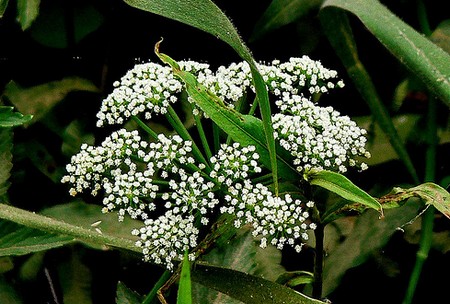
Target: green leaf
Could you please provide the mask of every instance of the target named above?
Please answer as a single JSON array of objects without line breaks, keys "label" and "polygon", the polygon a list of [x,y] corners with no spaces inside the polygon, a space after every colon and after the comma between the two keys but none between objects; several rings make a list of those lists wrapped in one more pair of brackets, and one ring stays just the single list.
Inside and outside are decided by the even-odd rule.
[{"label": "green leaf", "polygon": [[0,0],[0,18],[2,18],[5,12],[9,2],[9,0]]},{"label": "green leaf", "polygon": [[306,271],[289,271],[291,272],[286,272],[279,277],[276,281],[278,283],[292,288],[298,286],[298,285],[309,284],[313,282],[314,280],[314,274],[310,272]]},{"label": "green leaf", "polygon": [[[250,145],[254,145],[257,151],[260,155],[260,160],[267,168],[271,168],[271,164],[270,155],[263,130],[263,123],[256,117],[249,115],[244,115],[224,105],[222,100],[221,100],[201,84],[197,80],[194,75],[181,70],[176,62],[167,55],[157,52],[162,61],[168,64],[172,67],[174,74],[180,78],[185,83],[188,94],[202,110],[221,128],[235,141],[244,146]],[[288,152],[278,146],[277,160],[279,171],[281,176],[289,180],[297,180],[301,177],[292,164],[291,157]]]},{"label": "green leaf", "polygon": [[293,22],[305,16],[314,12],[318,12],[323,0],[273,0],[269,6],[255,25],[254,30],[249,41],[257,40],[267,33]]},{"label": "green leaf", "polygon": [[39,13],[40,0],[17,0],[17,19],[21,25],[23,31],[29,28],[33,22],[37,17]]},{"label": "green leaf", "polygon": [[18,112],[13,112],[14,107],[4,106],[0,106],[0,128],[4,128],[18,126],[24,124],[28,122],[32,119],[32,115],[24,115]]},{"label": "green leaf", "polygon": [[[330,42],[346,68],[349,76],[351,78],[359,92],[368,105],[377,122],[383,131],[388,137],[391,144],[400,158],[404,163],[410,174],[417,184],[419,180],[416,171],[407,151],[394,126],[390,116],[386,108],[378,95],[376,88],[358,55],[357,49],[347,15],[341,10],[330,8],[320,10],[320,19]],[[357,2],[354,6],[361,6]],[[332,1],[326,1],[325,5]],[[372,11],[372,9],[368,9],[368,13]],[[367,2],[363,2],[365,7]],[[383,20],[379,16],[378,20]],[[374,1],[366,1],[371,3]]]},{"label": "green leaf", "polygon": [[123,282],[118,282],[117,286],[116,297],[116,304],[141,304],[142,302],[142,296],[141,296],[127,287],[125,285]]},{"label": "green leaf", "polygon": [[47,233],[43,231],[22,226],[9,221],[0,220],[0,256],[23,255],[50,249],[60,247],[75,241],[75,237]]},{"label": "green leaf", "polygon": [[79,77],[69,77],[58,81],[54,81],[28,88],[23,88],[14,82],[12,80],[5,88],[4,96],[9,99],[12,104],[21,112],[25,114],[30,114],[34,115],[33,123],[40,119],[58,103],[62,101],[70,92],[79,91],[98,92],[98,88],[90,81]]},{"label": "green leaf", "polygon": [[249,304],[254,304],[269,303],[276,304],[289,303],[304,304],[325,303],[319,300],[313,299],[284,286],[264,279],[241,272],[225,268],[217,267],[198,263],[192,271],[191,276],[192,280],[210,288],[217,290],[243,302]]},{"label": "green leaf", "polygon": [[[323,296],[329,295],[334,289],[338,287],[342,278],[349,269],[362,264],[377,250],[383,247],[400,227],[408,223],[416,216],[420,209],[420,204],[417,202],[402,207],[385,211],[385,217],[381,220],[378,213],[368,210],[358,217],[356,223],[352,228],[350,234],[346,236],[345,241],[334,249],[327,252],[327,256],[325,260],[323,276],[324,280],[323,287]],[[330,232],[326,229],[333,229],[333,225],[327,225],[325,231],[326,239]],[[348,221],[348,218],[342,218],[343,221]]]},{"label": "green leaf", "polygon": [[[263,249],[259,247],[259,242],[252,236],[250,228],[243,228],[238,230],[237,235],[233,238],[222,244],[217,245],[207,254],[202,257],[202,262],[239,271],[258,276],[263,277],[268,280],[274,281],[280,274],[285,272],[285,268],[280,265],[281,261],[281,251],[270,245]],[[218,304],[225,303],[229,304],[234,303],[242,303],[223,294],[210,289],[198,284],[193,284],[194,303],[199,303]]]},{"label": "green leaf", "polygon": [[382,216],[383,212],[382,207],[380,203],[374,198],[351,182],[348,178],[340,174],[331,171],[323,170],[318,171],[316,170],[312,170],[304,174],[305,178],[310,184],[314,185],[319,186],[339,195],[343,198],[354,203],[361,204],[379,211]]},{"label": "green leaf", "polygon": [[177,304],[191,304],[192,302],[192,293],[190,269],[191,268],[189,259],[187,250],[184,255],[184,258],[182,263],[182,267],[180,275],[178,291],[177,296]]},{"label": "green leaf", "polygon": [[[328,24],[333,23],[339,27],[341,27],[335,18],[340,18],[343,14],[335,14],[337,10],[347,11],[357,16],[370,32],[403,64],[415,75],[424,82],[428,89],[439,97],[445,103],[450,107],[450,55],[415,30],[396,16],[388,9],[378,1],[372,0],[361,1],[357,0],[326,0],[322,8],[321,19],[324,24]],[[329,32],[328,37],[332,40],[345,38],[342,35],[334,36]],[[334,44],[336,50],[336,41]],[[326,27],[330,30],[330,26]]]},{"label": "green leaf", "polygon": [[[0,204],[0,218],[8,220],[27,227],[37,229],[51,234],[64,235],[70,237],[99,248],[107,248],[111,246],[136,252],[142,252],[139,248],[134,245],[133,237],[131,236],[130,231],[121,231],[129,234],[125,237],[121,237],[119,233],[112,234],[103,232],[103,227],[96,222],[92,222],[88,227],[81,226],[82,216],[75,217],[71,212],[68,216],[64,217],[64,221],[31,212],[18,208],[4,204]],[[99,219],[102,215],[99,210]],[[70,221],[74,221],[74,224],[69,224]],[[14,241],[14,243],[19,242],[19,239]],[[85,221],[91,221],[88,217]]]},{"label": "green leaf", "polygon": [[123,0],[128,4],[139,9],[154,13],[192,26],[211,34],[229,44],[244,60],[248,62],[251,70],[256,93],[256,97],[258,101],[263,122],[262,125],[266,139],[267,149],[269,153],[270,162],[274,183],[276,193],[278,193],[278,174],[273,126],[271,122],[271,113],[268,92],[264,81],[258,70],[254,59],[250,51],[242,40],[234,26],[224,13],[210,0]]},{"label": "green leaf", "polygon": [[[97,205],[85,203],[81,201],[76,201],[65,204],[61,204],[42,210],[40,214],[63,221],[66,223],[82,227],[94,231],[98,234],[108,235],[120,238],[127,239],[131,241],[136,241],[135,237],[130,234],[132,230],[143,225],[142,221],[132,219],[126,216],[122,222],[118,222],[118,217],[116,213],[109,213],[105,214],[101,212],[102,207]],[[100,248],[104,249],[102,244]]]},{"label": "green leaf", "polygon": [[413,197],[417,197],[424,201],[426,204],[434,206],[434,207],[448,218],[450,219],[450,193],[440,186],[434,183],[428,182],[409,189],[403,189],[396,186],[391,193],[387,195],[380,198],[379,201],[384,205],[386,204],[395,207],[404,203],[409,199]]}]

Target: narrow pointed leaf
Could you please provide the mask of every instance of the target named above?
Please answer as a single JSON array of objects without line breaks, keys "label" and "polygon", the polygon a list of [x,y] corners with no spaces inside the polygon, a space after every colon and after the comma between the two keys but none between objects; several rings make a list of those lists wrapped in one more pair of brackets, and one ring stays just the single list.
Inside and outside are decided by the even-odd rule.
[{"label": "narrow pointed leaf", "polygon": [[9,0],[0,0],[0,18],[2,18],[5,12],[9,2]]},{"label": "narrow pointed leaf", "polygon": [[310,184],[314,185],[319,186],[339,195],[343,198],[354,203],[361,204],[373,209],[377,210],[383,215],[382,207],[380,203],[366,192],[354,184],[346,177],[340,174],[331,171],[323,170],[317,171],[313,170],[305,174],[305,178]]},{"label": "narrow pointed leaf", "polygon": [[262,125],[266,139],[274,183],[275,192],[278,193],[278,173],[276,157],[276,151],[273,128],[271,121],[271,113],[268,92],[264,80],[259,72],[254,59],[248,47],[244,44],[235,27],[224,13],[211,0],[123,0],[128,4],[139,9],[154,13],[189,25],[209,33],[230,45],[239,55],[243,59],[248,62],[251,69],[253,80],[263,122]]},{"label": "narrow pointed leaf", "polygon": [[192,288],[191,286],[190,263],[187,252],[186,252],[183,260],[179,283],[177,298],[177,304],[191,304],[192,302]]},{"label": "narrow pointed leaf", "polygon": [[[251,115],[244,115],[236,111],[225,106],[221,100],[201,84],[197,80],[194,75],[181,70],[179,66],[173,59],[166,55],[158,52],[156,47],[157,54],[163,61],[171,66],[175,75],[179,77],[186,85],[186,89],[189,95],[202,110],[221,128],[234,140],[245,146],[253,144],[260,155],[260,160],[267,168],[271,168],[270,152],[269,152],[263,129],[263,124],[261,120]],[[297,180],[301,177],[292,165],[291,158],[288,152],[279,147],[277,155],[276,154],[281,177],[291,180]]]},{"label": "narrow pointed leaf", "polygon": [[219,291],[245,303],[250,304],[272,303],[273,304],[291,303],[302,304],[320,304],[325,302],[311,298],[282,285],[254,276],[242,272],[224,268],[201,264],[197,264],[192,271],[192,280],[212,289]]},{"label": "narrow pointed leaf", "polygon": [[377,90],[363,64],[360,60],[347,15],[343,11],[329,8],[321,11],[320,16],[322,24],[330,42],[346,68],[349,76],[355,84],[359,92],[368,105],[373,115],[399,157],[404,163],[415,182],[419,180],[414,166],[405,147],[394,126],[388,111],[379,97]]},{"label": "narrow pointed leaf", "polygon": [[40,0],[17,0],[17,19],[21,25],[23,31],[29,28],[33,22],[37,17],[39,13]]},{"label": "narrow pointed leaf", "polygon": [[397,187],[389,194],[380,198],[379,200],[385,207],[385,205],[393,207],[401,206],[403,204],[409,199],[413,197],[417,197],[424,201],[426,204],[434,206],[434,207],[448,218],[450,219],[450,193],[443,188],[438,185],[434,183],[428,182],[412,188],[404,189]]},{"label": "narrow pointed leaf", "polygon": [[0,256],[23,255],[50,249],[60,247],[75,241],[75,237],[47,233],[43,231],[26,227],[4,220],[0,220]]},{"label": "narrow pointed leaf", "polygon": [[[388,9],[378,1],[374,0],[328,0],[323,4],[321,15],[324,14],[322,20],[324,24],[331,22],[335,22],[337,18],[342,17],[342,15],[335,15],[333,11],[340,10],[347,11],[358,17],[368,30],[403,64],[416,76],[423,81],[430,91],[437,95],[443,102],[450,106],[450,55],[415,30],[396,16]],[[343,39],[342,35],[335,36],[329,35],[330,40]],[[334,42],[336,50],[337,42]]]}]

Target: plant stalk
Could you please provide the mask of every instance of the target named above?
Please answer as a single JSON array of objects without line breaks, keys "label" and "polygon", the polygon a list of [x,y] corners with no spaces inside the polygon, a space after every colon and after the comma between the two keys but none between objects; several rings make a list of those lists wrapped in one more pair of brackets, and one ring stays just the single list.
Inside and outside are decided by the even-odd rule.
[{"label": "plant stalk", "polygon": [[[419,244],[419,249],[416,255],[416,260],[410,279],[403,304],[411,304],[417,287],[424,264],[428,257],[428,254],[431,248],[432,242],[435,209],[433,206],[429,206],[422,218],[421,237]],[[433,182],[435,178],[436,159],[437,139],[437,125],[436,121],[437,103],[434,97],[431,97],[429,101],[427,120],[428,123],[427,128],[427,138],[428,140],[426,154],[426,159],[425,182]]]},{"label": "plant stalk", "polygon": [[96,231],[74,225],[52,218],[31,212],[18,208],[4,204],[0,204],[0,218],[3,219],[8,220],[27,227],[41,230],[49,233],[67,235],[73,237],[78,240],[88,243],[93,243],[115,247],[141,253],[141,249],[136,246],[132,240],[109,235],[105,234],[101,234]]},{"label": "plant stalk", "polygon": [[312,296],[313,298],[320,299],[322,298],[323,280],[323,275],[324,253],[324,225],[321,223],[317,223],[317,227],[314,231],[316,244],[315,249],[314,273],[314,278]]}]

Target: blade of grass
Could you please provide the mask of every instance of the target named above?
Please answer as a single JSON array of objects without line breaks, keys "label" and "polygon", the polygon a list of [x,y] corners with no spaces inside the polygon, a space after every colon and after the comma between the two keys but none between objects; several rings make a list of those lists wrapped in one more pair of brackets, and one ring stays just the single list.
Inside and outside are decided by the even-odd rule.
[{"label": "blade of grass", "polygon": [[343,11],[332,9],[322,10],[320,15],[321,21],[326,32],[330,42],[346,68],[349,76],[355,84],[361,95],[368,105],[372,113],[380,127],[386,135],[400,159],[402,160],[415,183],[419,183],[419,179],[414,166],[404,145],[400,138],[389,114],[382,102],[372,81],[368,73],[359,58],[355,41],[354,40],[347,16]]},{"label": "blade of grass", "polygon": [[[427,38],[397,17],[387,8],[378,1],[372,0],[327,0],[323,5],[320,13],[321,21],[326,27],[328,37],[342,58],[342,52],[337,48],[338,40],[344,39],[349,42],[348,38],[337,30],[343,25],[335,19],[345,17],[342,13],[347,11],[355,15],[366,27],[392,54],[427,86],[430,92],[434,92],[443,102],[450,106],[450,55],[434,44]],[[347,45],[343,51],[348,52],[350,47]],[[339,26],[333,31],[332,25]],[[334,37],[333,32],[340,35]]]}]

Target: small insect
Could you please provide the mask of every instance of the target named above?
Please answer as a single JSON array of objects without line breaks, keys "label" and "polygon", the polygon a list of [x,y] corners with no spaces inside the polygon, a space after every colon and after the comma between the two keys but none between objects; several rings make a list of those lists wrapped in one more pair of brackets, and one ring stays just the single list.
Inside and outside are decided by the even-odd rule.
[{"label": "small insect", "polygon": [[100,234],[102,234],[102,232],[100,228],[97,227],[103,222],[100,220],[98,221],[97,221],[91,224],[91,227],[95,228],[96,231]]}]

